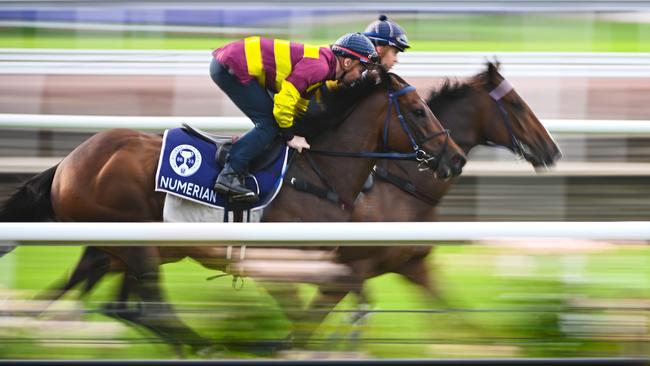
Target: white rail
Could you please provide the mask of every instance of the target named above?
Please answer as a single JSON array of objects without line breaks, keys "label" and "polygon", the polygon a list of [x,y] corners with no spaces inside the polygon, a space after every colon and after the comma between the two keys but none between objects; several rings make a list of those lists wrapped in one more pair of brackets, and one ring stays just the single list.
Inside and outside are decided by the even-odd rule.
[{"label": "white rail", "polygon": [[[400,62],[393,71],[404,77],[424,77],[471,76],[486,69],[484,65],[487,59],[497,59],[501,62],[503,74],[511,77],[650,77],[650,53],[526,52],[409,52],[400,56]],[[210,50],[199,51],[169,50],[82,50],[25,49],[0,49],[0,74],[23,74],[108,75],[207,75],[211,54]]]},{"label": "white rail", "polygon": [[250,120],[245,117],[228,117],[168,116],[110,116],[88,115],[53,115],[31,114],[0,114],[0,128],[13,129],[35,129],[93,131],[115,128],[131,128],[140,130],[159,131],[169,128],[179,127],[184,123],[188,123],[197,128],[215,131],[243,131],[253,128]]},{"label": "white rail", "polygon": [[167,246],[228,245],[300,246],[375,245],[429,245],[436,241],[458,241],[496,239],[513,239],[526,238],[585,239],[650,240],[650,222],[618,222],[444,222],[422,223],[405,222],[377,223],[366,222],[362,223],[0,223],[0,242],[15,243],[22,245],[81,245],[98,244],[116,246],[152,245]]},{"label": "white rail", "polygon": [[[595,162],[559,161],[553,166],[545,170],[536,171],[530,164],[524,161],[483,161],[469,160],[463,169],[463,177],[470,177],[564,177],[645,177],[650,176],[650,163],[622,162]],[[59,163],[65,157],[0,157],[0,174],[37,174]]]},{"label": "white rail", "polygon": [[[0,114],[0,129],[37,129],[93,131],[114,128],[131,128],[141,130],[150,130],[161,131],[167,128],[180,127],[182,123],[188,123],[197,128],[214,131],[246,131],[252,127],[250,120],[246,117],[232,116],[213,117],[195,116],[108,116],[86,115],[58,115],[36,114]],[[541,121],[550,133],[568,134],[611,135],[615,134],[632,135],[650,135],[650,120],[585,120],[563,119],[546,119]]]}]

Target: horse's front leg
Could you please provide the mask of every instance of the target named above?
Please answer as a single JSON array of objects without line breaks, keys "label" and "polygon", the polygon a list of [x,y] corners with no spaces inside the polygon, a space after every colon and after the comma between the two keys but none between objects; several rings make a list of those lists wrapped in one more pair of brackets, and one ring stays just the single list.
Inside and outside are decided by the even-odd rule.
[{"label": "horse's front leg", "polygon": [[306,346],[309,342],[312,335],[341,300],[349,293],[354,293],[358,294],[362,293],[363,279],[364,270],[368,265],[367,261],[358,261],[344,264],[349,268],[349,273],[334,276],[334,280],[330,283],[319,285],[317,295],[311,302],[295,325],[293,331],[294,345],[301,347]]},{"label": "horse's front leg", "polygon": [[[403,276],[410,282],[418,286],[424,293],[428,303],[433,308],[437,307],[444,312],[449,310],[452,315],[447,321],[451,322],[450,326],[459,329],[463,329],[476,335],[483,334],[487,334],[481,327],[467,318],[467,314],[457,313],[453,305],[440,289],[435,271],[436,267],[431,268],[432,265],[429,263],[428,256],[409,259],[394,272]],[[433,313],[435,328],[440,328],[442,314]]]},{"label": "horse's front leg", "polygon": [[305,304],[299,293],[298,285],[293,283],[280,283],[260,281],[266,292],[274,299],[285,316],[290,322],[294,323],[302,318]]},{"label": "horse's front leg", "polygon": [[319,286],[319,292],[304,311],[300,317],[296,319],[292,333],[293,343],[295,347],[304,348],[309,344],[310,338],[337,304],[353,289],[349,288],[347,289],[339,286]]}]

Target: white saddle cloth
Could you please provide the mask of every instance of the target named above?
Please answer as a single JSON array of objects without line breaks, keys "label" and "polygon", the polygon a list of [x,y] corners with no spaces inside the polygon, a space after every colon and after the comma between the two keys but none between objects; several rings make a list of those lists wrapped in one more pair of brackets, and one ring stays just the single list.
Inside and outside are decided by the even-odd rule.
[{"label": "white saddle cloth", "polygon": [[[224,210],[197,203],[190,200],[184,199],[168,193],[166,197],[163,210],[163,222],[223,222],[224,216]],[[250,218],[250,222],[260,222],[263,212],[263,208],[251,209]],[[233,222],[233,212],[229,212],[229,222]],[[249,222],[247,220],[248,216],[245,211],[244,216],[244,222]]]}]

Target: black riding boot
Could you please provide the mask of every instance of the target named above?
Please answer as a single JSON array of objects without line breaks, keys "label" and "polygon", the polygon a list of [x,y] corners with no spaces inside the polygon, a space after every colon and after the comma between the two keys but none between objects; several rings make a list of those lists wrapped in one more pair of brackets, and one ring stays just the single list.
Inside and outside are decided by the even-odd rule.
[{"label": "black riding boot", "polygon": [[214,188],[217,192],[223,195],[230,195],[233,201],[246,202],[255,202],[259,199],[256,193],[247,188],[246,188],[243,175],[233,170],[229,163],[226,164],[216,180]]}]

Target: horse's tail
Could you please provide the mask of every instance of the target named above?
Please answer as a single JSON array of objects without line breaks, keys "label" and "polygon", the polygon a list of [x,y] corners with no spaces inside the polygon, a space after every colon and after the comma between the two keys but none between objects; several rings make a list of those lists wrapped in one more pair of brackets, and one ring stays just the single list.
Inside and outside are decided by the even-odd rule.
[{"label": "horse's tail", "polygon": [[58,165],[48,169],[33,177],[17,189],[4,203],[0,208],[0,222],[29,222],[54,221],[54,214],[50,198],[50,193],[54,176]]},{"label": "horse's tail", "polygon": [[[0,207],[0,222],[29,222],[50,221],[54,220],[54,214],[50,199],[50,193],[55,172],[58,165],[48,169],[33,177],[16,190]],[[8,253],[13,250],[16,246],[0,246],[0,257]]]}]

